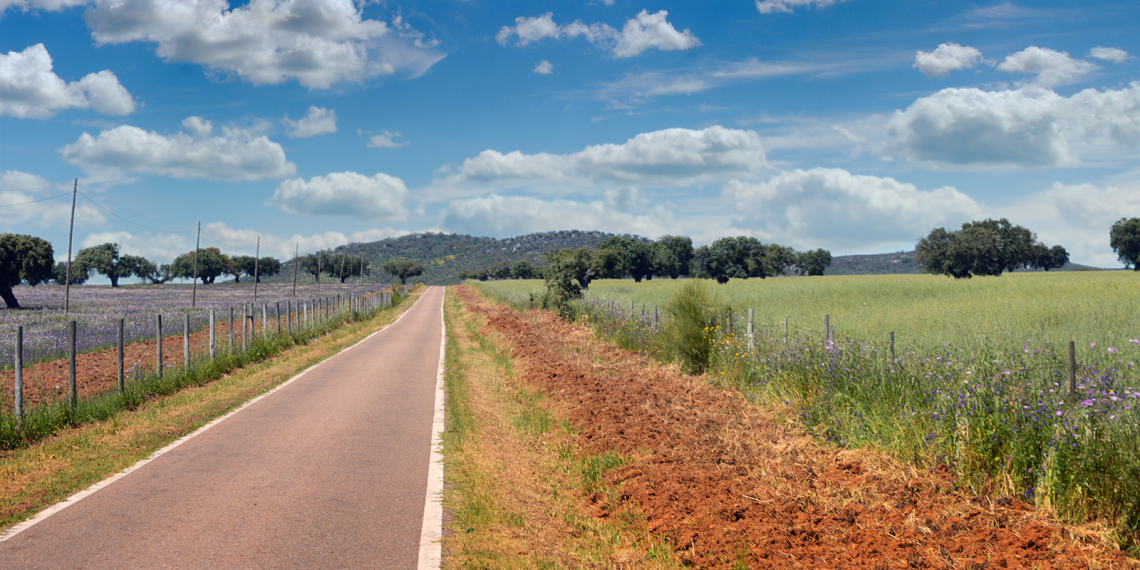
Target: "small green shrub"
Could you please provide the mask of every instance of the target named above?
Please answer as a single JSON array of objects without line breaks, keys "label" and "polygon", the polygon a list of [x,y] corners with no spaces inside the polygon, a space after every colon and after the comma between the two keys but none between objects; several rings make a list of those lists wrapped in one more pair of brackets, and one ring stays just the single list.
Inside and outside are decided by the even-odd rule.
[{"label": "small green shrub", "polygon": [[671,298],[665,308],[666,313],[672,317],[666,321],[666,346],[669,354],[680,360],[685,371],[690,374],[701,374],[709,367],[713,349],[712,337],[715,320],[715,313],[711,308],[715,302],[705,285],[701,281],[691,280],[683,285]]}]

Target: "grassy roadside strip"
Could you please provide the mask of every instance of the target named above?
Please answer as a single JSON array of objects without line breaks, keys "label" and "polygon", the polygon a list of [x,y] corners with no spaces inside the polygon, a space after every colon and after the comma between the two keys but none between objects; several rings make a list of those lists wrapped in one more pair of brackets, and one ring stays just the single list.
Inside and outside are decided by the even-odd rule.
[{"label": "grassy roadside strip", "polygon": [[0,530],[6,529],[77,492],[122,470],[253,398],[270,390],[309,367],[329,358],[398,318],[413,303],[405,302],[390,310],[381,311],[370,319],[345,323],[317,339],[281,351],[275,356],[236,370],[204,385],[192,385],[174,393],[145,400],[133,409],[120,409],[104,419],[60,430],[39,442],[14,450],[0,451]]},{"label": "grassy roadside strip", "polygon": [[[617,453],[590,453],[577,445],[575,428],[561,418],[556,403],[516,381],[517,365],[501,337],[482,333],[486,318],[469,312],[450,289],[445,300],[447,347],[445,379],[447,428],[444,434],[446,528],[443,543],[445,568],[564,568],[575,567],[678,568],[682,566],[668,544],[654,543],[640,514],[617,507],[620,491],[605,484],[604,473],[625,463]],[[595,516],[601,503],[613,508],[604,519]]]}]

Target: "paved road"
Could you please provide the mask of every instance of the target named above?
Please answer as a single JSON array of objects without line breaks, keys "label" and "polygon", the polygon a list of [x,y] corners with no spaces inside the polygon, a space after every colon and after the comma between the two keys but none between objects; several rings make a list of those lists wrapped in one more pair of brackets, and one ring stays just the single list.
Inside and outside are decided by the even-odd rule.
[{"label": "paved road", "polygon": [[399,322],[353,349],[330,360],[295,381],[108,486],[0,544],[0,568],[416,568],[426,489],[435,389],[441,340],[443,288],[430,288]]}]

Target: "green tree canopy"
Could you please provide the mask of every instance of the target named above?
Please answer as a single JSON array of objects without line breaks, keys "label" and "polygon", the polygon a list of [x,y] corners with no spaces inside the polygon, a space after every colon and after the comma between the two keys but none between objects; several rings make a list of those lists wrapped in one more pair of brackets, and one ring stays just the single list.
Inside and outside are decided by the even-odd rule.
[{"label": "green tree canopy", "polygon": [[795,262],[795,252],[790,248],[776,244],[765,245],[755,238],[742,236],[721,238],[706,246],[697,249],[694,256],[694,263],[697,276],[711,278],[722,284],[726,283],[733,278],[746,279],[750,277],[764,278],[787,273],[788,268]]},{"label": "green tree canopy", "polygon": [[1114,223],[1110,230],[1110,245],[1120,261],[1126,268],[1130,267],[1134,270],[1140,271],[1140,218],[1122,218]]},{"label": "green tree canopy", "polygon": [[631,276],[637,283],[647,277],[651,277],[653,270],[653,259],[649,245],[635,238],[627,236],[612,236],[602,241],[598,246],[599,254],[606,250],[612,250],[620,253],[620,260],[617,266],[618,277]]},{"label": "green tree canopy", "polygon": [[[83,285],[89,278],[89,272],[83,270],[73,261],[71,269],[70,281],[72,285]],[[53,279],[57,285],[65,285],[67,277],[67,262],[57,262],[53,268]]]},{"label": "green tree canopy", "polygon": [[566,248],[545,253],[545,260],[547,264],[544,274],[544,279],[550,304],[564,318],[570,318],[573,313],[569,302],[582,297],[583,284],[588,285],[593,272],[590,268],[592,261],[592,253],[590,249],[584,247],[577,249]]},{"label": "green tree canopy", "polygon": [[[218,248],[211,247],[198,250],[197,265],[197,276],[205,284],[212,284],[216,278],[227,271],[227,266],[231,263],[228,257],[220,252]],[[191,251],[176,258],[171,265],[171,270],[173,277],[194,279],[194,269],[195,253]]]},{"label": "green tree canopy", "polygon": [[687,275],[694,255],[694,250],[691,239],[687,237],[666,235],[657,240],[653,245],[653,268],[656,275],[675,279],[681,275]]},{"label": "green tree canopy", "polygon": [[146,261],[142,257],[127,255],[120,256],[120,246],[116,243],[105,243],[80,250],[73,261],[72,274],[74,279],[77,268],[88,277],[92,271],[102,274],[109,279],[113,288],[118,287],[119,278],[129,277],[138,273],[140,261]]},{"label": "green tree canopy", "polygon": [[20,308],[12,288],[24,281],[32,286],[47,282],[53,277],[54,253],[51,244],[42,238],[20,234],[5,233],[0,235],[0,297],[5,301],[7,308]]},{"label": "green tree canopy", "polygon": [[832,256],[829,251],[821,248],[813,251],[807,251],[796,254],[795,268],[801,275],[818,276],[824,275],[826,268],[830,266],[832,262]]},{"label": "green tree canopy", "polygon": [[1003,272],[1033,265],[1035,261],[1035,234],[1022,226],[1012,225],[1006,218],[998,220],[987,220],[965,223],[959,231],[949,231],[939,227],[917,242],[915,260],[925,273],[946,275],[956,278],[969,278],[974,275],[985,276],[1000,276]]},{"label": "green tree canopy", "polygon": [[418,276],[424,274],[425,268],[420,264],[410,260],[392,260],[383,264],[381,268],[383,272],[400,279],[402,285],[406,285],[406,280],[410,277]]},{"label": "green tree canopy", "polygon": [[298,262],[300,270],[312,276],[317,281],[319,281],[320,274],[327,272],[328,256],[324,256],[322,251],[321,252],[299,257]]},{"label": "green tree canopy", "polygon": [[240,282],[240,276],[243,274],[252,278],[256,276],[257,280],[260,284],[261,277],[272,276],[279,274],[281,269],[281,262],[275,258],[271,257],[262,257],[258,259],[253,256],[246,256],[235,256],[229,259],[229,263],[224,273],[234,275],[236,282]]},{"label": "green tree canopy", "polygon": [[511,268],[509,276],[513,279],[532,279],[534,272],[534,267],[527,261],[524,260],[516,262]]},{"label": "green tree canopy", "polygon": [[1047,272],[1051,269],[1060,268],[1069,262],[1069,255],[1066,249],[1060,245],[1056,245],[1051,248],[1040,243],[1036,243],[1033,248],[1033,260],[1032,265],[1042,269]]}]

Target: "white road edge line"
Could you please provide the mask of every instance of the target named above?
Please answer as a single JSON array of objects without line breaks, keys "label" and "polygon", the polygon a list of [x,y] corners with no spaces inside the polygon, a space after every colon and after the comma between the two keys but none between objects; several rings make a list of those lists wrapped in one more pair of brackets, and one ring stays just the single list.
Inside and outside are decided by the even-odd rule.
[{"label": "white road edge line", "polygon": [[444,381],[447,334],[444,313],[446,294],[445,289],[440,311],[441,321],[441,337],[439,365],[437,375],[432,431],[431,450],[428,472],[427,485],[419,545],[418,570],[437,570],[441,567],[442,513],[443,468],[441,436],[445,426],[445,406]]},{"label": "white road edge line", "polygon": [[11,527],[0,535],[0,543],[5,542],[59,512],[119,480],[204,432],[212,427],[299,379],[309,372],[361,344],[399,322],[419,301],[418,298],[415,303],[406,310],[394,321],[349,347],[306,369],[275,388],[251,400],[240,407],[219,417],[203,426],[194,432],[177,440],[153,453],[153,454],[118,473],[83,490],[72,495],[63,501],[45,509],[34,517]]}]

